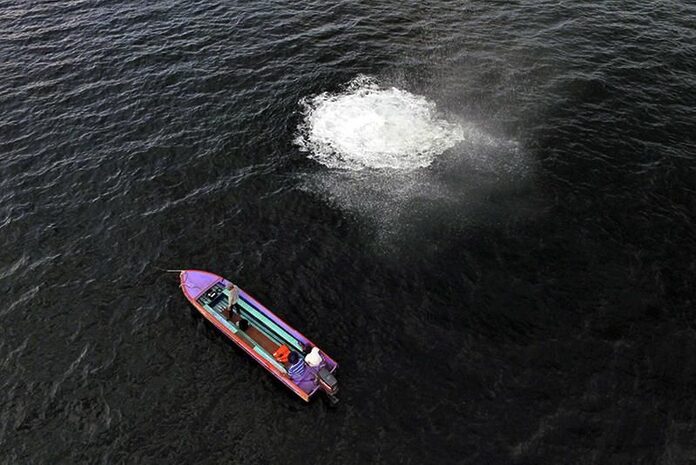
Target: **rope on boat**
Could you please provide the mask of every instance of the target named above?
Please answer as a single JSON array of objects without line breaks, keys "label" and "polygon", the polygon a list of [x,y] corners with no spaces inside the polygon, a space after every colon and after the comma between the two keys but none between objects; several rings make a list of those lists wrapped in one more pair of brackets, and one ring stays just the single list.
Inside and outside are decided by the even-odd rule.
[{"label": "rope on boat", "polygon": [[153,266],[161,271],[171,273],[179,273],[184,271],[186,270],[174,269],[165,269],[155,265],[153,265]]}]

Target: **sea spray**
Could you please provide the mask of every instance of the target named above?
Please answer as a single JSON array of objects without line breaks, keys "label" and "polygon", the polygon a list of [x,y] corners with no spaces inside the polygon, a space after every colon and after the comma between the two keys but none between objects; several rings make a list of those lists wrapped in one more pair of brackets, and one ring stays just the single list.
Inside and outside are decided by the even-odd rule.
[{"label": "sea spray", "polygon": [[408,171],[429,166],[437,156],[464,140],[464,132],[461,126],[447,121],[438,111],[434,103],[425,98],[394,87],[383,88],[378,85],[374,79],[361,75],[350,82],[342,92],[334,93],[325,92],[301,101],[304,117],[299,127],[295,143],[312,159],[331,168],[352,170],[373,169],[388,169]]}]

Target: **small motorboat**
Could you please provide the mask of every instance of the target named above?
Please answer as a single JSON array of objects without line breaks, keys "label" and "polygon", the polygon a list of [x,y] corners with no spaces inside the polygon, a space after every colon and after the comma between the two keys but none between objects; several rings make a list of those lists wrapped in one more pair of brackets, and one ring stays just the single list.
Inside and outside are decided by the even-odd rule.
[{"label": "small motorboat", "polygon": [[[337,402],[338,385],[334,374],[338,366],[336,362],[298,331],[290,326],[244,291],[238,288],[224,278],[205,271],[195,270],[181,270],[180,275],[180,285],[186,297],[201,314],[220,331],[306,402],[319,390],[324,391],[333,405]],[[237,302],[229,306],[230,299]]]}]

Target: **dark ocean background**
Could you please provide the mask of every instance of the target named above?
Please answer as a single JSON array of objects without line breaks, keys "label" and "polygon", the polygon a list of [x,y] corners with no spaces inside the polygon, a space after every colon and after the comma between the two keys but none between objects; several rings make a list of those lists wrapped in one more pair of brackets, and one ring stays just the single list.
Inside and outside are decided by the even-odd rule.
[{"label": "dark ocean background", "polygon": [[[696,220],[696,4],[687,1],[517,2],[370,2],[58,1],[0,1],[0,342],[0,464],[696,464]],[[465,139],[417,170],[327,167],[297,142],[307,124],[307,98],[346,95],[362,80],[431,102],[440,118],[465,127]],[[173,276],[156,268],[203,268],[233,279],[338,360],[341,404],[333,410],[320,398],[306,404],[193,315]]]}]

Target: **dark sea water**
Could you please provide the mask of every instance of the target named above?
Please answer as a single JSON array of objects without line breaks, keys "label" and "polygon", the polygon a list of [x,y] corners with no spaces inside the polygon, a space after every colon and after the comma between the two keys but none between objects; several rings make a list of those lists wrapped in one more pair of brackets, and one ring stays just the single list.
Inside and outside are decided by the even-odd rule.
[{"label": "dark sea water", "polygon": [[[0,362],[0,464],[696,464],[696,44],[696,5],[690,1],[516,2],[351,2],[67,1],[0,1]],[[174,276],[156,268],[204,268],[234,280],[321,346],[340,363],[341,404],[333,410],[319,398],[307,405],[191,313]],[[319,154],[309,139],[313,128],[350,146],[349,156]],[[381,142],[396,149],[388,168],[364,149]],[[376,122],[359,128],[347,124],[370,117]],[[433,136],[442,125],[459,136]],[[417,168],[408,163],[427,152]]]}]

